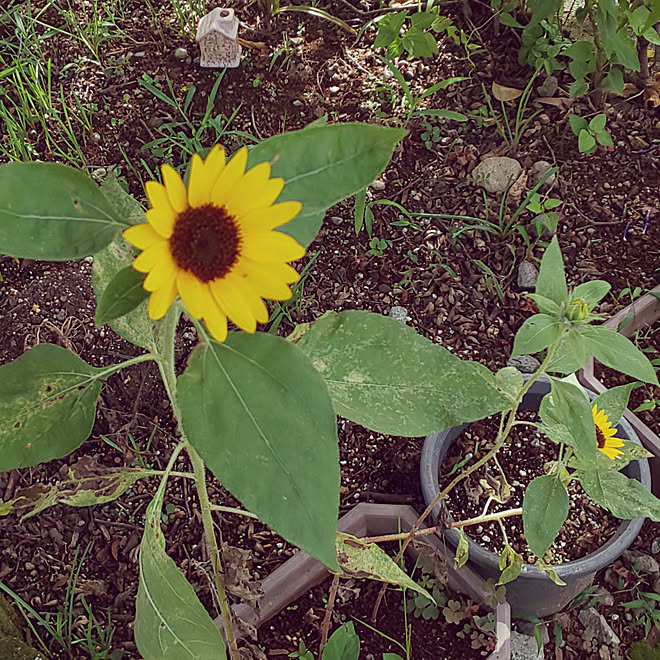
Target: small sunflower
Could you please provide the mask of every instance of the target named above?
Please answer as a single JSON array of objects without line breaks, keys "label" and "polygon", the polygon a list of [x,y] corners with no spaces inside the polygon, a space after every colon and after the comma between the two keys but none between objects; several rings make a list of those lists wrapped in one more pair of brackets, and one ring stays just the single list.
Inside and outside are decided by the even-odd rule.
[{"label": "small sunflower", "polygon": [[211,335],[218,341],[225,341],[227,334],[227,319],[246,332],[255,333],[257,322],[265,323],[269,316],[264,299],[283,301],[292,297],[289,285],[299,279],[298,272],[287,263],[304,257],[305,249],[291,237],[273,229],[290,221],[302,208],[301,202],[291,201],[274,204],[284,185],[283,178],[270,178],[270,163],[260,163],[246,172],[247,150],[242,147],[227,163],[224,150],[216,145],[204,161],[197,153],[192,159],[187,189],[176,170],[166,164],[162,166],[162,183],[147,181],[145,188],[151,207],[146,213],[146,223],[133,226],[123,232],[124,238],[141,251],[132,265],[139,272],[147,273],[143,286],[150,294],[147,313],[154,320],[162,318],[178,295],[191,316],[204,321]]},{"label": "small sunflower", "polygon": [[616,437],[616,428],[613,428],[604,410],[598,410],[595,404],[592,408],[592,413],[596,429],[596,433],[598,448],[612,460],[624,452],[616,448],[623,446],[623,442],[620,438]]}]

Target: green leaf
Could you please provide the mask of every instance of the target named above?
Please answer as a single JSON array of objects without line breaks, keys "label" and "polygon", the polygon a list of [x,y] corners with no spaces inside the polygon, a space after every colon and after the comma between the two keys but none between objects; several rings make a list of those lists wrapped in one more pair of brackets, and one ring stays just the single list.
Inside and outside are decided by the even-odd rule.
[{"label": "green leaf", "polygon": [[145,529],[139,552],[139,583],[136,603],[135,640],[141,655],[147,660],[222,660],[226,658],[224,643],[219,630],[197,597],[193,588],[173,560],[165,553],[165,539],[160,527],[163,491],[160,491],[148,506],[145,518]]},{"label": "green leaf", "polygon": [[639,517],[646,517],[656,522],[660,522],[660,500],[652,495],[640,482],[634,479],[630,479],[620,472],[613,470],[580,470],[576,473],[585,492],[596,502],[608,510],[619,519],[633,519]]},{"label": "green leaf", "polygon": [[442,347],[417,334],[413,329],[387,317],[364,311],[348,311],[337,314],[332,313],[318,320],[298,344],[326,380],[337,413],[349,419],[378,432],[415,437],[486,416],[505,409],[510,405],[508,398],[498,391],[493,374],[478,363],[461,360]]},{"label": "green leaf", "polygon": [[601,280],[593,280],[579,285],[573,290],[571,298],[573,300],[580,299],[584,301],[591,310],[609,292],[611,287],[608,282]]},{"label": "green leaf", "polygon": [[503,585],[512,581],[518,577],[521,571],[523,561],[521,555],[516,552],[507,542],[499,558],[499,566],[501,573],[498,583],[498,585]]},{"label": "green leaf", "polygon": [[221,483],[239,499],[245,507],[285,538],[335,570],[337,566],[334,543],[339,500],[339,463],[336,419],[325,382],[300,350],[282,338],[265,333],[249,334],[232,331],[224,345],[214,341],[197,347],[190,356],[187,369],[178,379],[177,388],[183,427],[189,440]]},{"label": "green leaf", "polygon": [[80,446],[91,432],[95,418],[96,404],[101,388],[99,377],[103,370],[94,368],[66,349],[50,344],[40,344],[29,350],[19,358],[0,367],[0,471],[29,466],[67,455]]},{"label": "green leaf", "polygon": [[554,475],[543,475],[532,480],[525,491],[523,502],[523,525],[525,537],[532,552],[538,557],[542,557],[554,541],[567,517],[568,511],[568,494],[559,477]]},{"label": "green leaf", "polygon": [[434,84],[425,90],[419,95],[418,100],[421,100],[430,96],[441,90],[443,90],[453,84],[467,80],[469,80],[469,77],[462,76],[458,77],[453,77],[446,79],[440,81]]},{"label": "green leaf", "polygon": [[469,543],[463,527],[458,527],[459,539],[454,559],[454,565],[456,569],[462,567],[467,561],[469,557]]},{"label": "green leaf", "polygon": [[589,123],[588,128],[591,132],[595,133],[599,133],[603,131],[605,127],[606,123],[607,117],[605,113],[600,113],[592,118]]},{"label": "green leaf", "polygon": [[588,92],[589,88],[588,84],[583,77],[579,77],[575,82],[570,85],[569,90],[569,98],[577,98],[582,96]]},{"label": "green leaf", "polygon": [[621,69],[616,68],[612,68],[601,82],[601,86],[604,90],[609,91],[615,94],[620,94],[624,89],[624,78]]},{"label": "green leaf", "polygon": [[574,134],[578,137],[582,130],[586,130],[588,126],[587,120],[580,116],[572,113],[568,116],[570,126]]},{"label": "green leaf", "polygon": [[347,622],[335,631],[328,640],[322,654],[322,660],[358,660],[360,649],[360,639],[355,631],[353,622]]},{"label": "green leaf", "polygon": [[523,28],[524,26],[517,21],[511,14],[505,12],[499,15],[499,20],[501,24],[506,26],[518,28]]},{"label": "green leaf", "polygon": [[123,225],[134,225],[146,222],[144,209],[138,201],[124,189],[113,173],[110,173],[103,181],[101,185],[101,189],[105,197],[113,209],[114,215]]},{"label": "green leaf", "polygon": [[499,369],[495,376],[497,387],[511,399],[514,400],[523,388],[524,382],[523,377],[520,371],[514,367],[504,367]]},{"label": "green leaf", "polygon": [[374,48],[382,47],[386,48],[394,41],[398,38],[402,27],[408,14],[407,10],[402,12],[394,12],[384,15],[378,23],[378,33],[374,43]]},{"label": "green leaf", "polygon": [[336,552],[341,572],[344,577],[361,577],[379,581],[413,590],[434,602],[433,598],[429,592],[409,577],[390,556],[375,543],[367,543],[354,536],[336,531]]},{"label": "green leaf", "polygon": [[601,326],[584,326],[582,333],[585,337],[588,349],[598,361],[607,366],[641,381],[658,385],[657,377],[654,369],[646,355],[641,351],[627,338],[615,331]]},{"label": "green leaf", "polygon": [[580,131],[578,138],[578,147],[580,153],[591,153],[595,149],[596,145],[596,141],[593,135],[588,131],[588,130],[584,129]]},{"label": "green leaf", "polygon": [[[92,270],[92,283],[97,300],[102,300],[106,289],[117,274],[124,269],[129,267],[135,257],[133,248],[120,236],[103,250],[95,254]],[[154,322],[148,317],[146,300],[133,310],[122,316],[109,321],[110,327],[121,336],[132,343],[149,351],[154,345]]]},{"label": "green leaf", "polygon": [[0,166],[0,253],[16,257],[57,261],[81,258],[95,253],[110,243],[124,225],[116,217],[113,209],[97,184],[80,171],[60,164],[36,162],[23,163],[13,162]]},{"label": "green leaf", "polygon": [[413,116],[432,116],[454,120],[460,122],[464,122],[468,121],[468,117],[461,113],[455,111],[442,109],[423,109],[421,110],[416,110],[413,114]]},{"label": "green leaf", "polygon": [[604,410],[608,417],[609,422],[614,426],[618,424],[628,403],[630,393],[634,387],[634,383],[613,387],[600,394],[591,404],[596,405],[599,410]]},{"label": "green leaf", "polygon": [[358,123],[347,123],[312,127],[277,135],[258,144],[249,153],[248,168],[265,161],[271,161],[273,177],[283,177],[286,183],[278,201],[296,200],[304,205],[298,216],[280,229],[307,247],[319,231],[326,209],[371,184],[388,164],[396,144],[406,134],[405,130]]},{"label": "green leaf", "polygon": [[544,314],[536,314],[526,320],[515,335],[512,356],[537,353],[553,344],[560,337],[562,330],[562,324],[551,316]]},{"label": "green leaf", "polygon": [[586,341],[581,332],[582,328],[586,326],[579,325],[577,328],[571,328],[567,333],[562,336],[548,365],[547,371],[553,373],[570,374],[582,369],[592,354],[588,351]]},{"label": "green leaf", "polygon": [[568,292],[565,278],[563,261],[557,238],[553,236],[542,257],[536,286],[535,293],[543,296],[552,300],[559,305],[566,302],[568,297]]},{"label": "green leaf", "polygon": [[142,286],[146,275],[135,270],[130,265],[118,272],[105,289],[101,298],[98,302],[95,314],[95,322],[97,326],[101,326],[116,318],[123,316],[137,307],[148,298],[149,294]]},{"label": "green leaf", "polygon": [[598,143],[604,146],[613,146],[612,138],[609,132],[603,131],[596,136]]},{"label": "green leaf", "polygon": [[429,32],[420,32],[416,27],[411,27],[402,38],[402,45],[412,58],[425,57],[431,57],[438,53],[438,47],[434,36]]},{"label": "green leaf", "polygon": [[584,390],[568,382],[551,377],[551,409],[554,420],[562,424],[569,430],[575,441],[576,451],[580,452],[587,457],[594,456],[598,450],[597,445],[595,427],[590,403]]},{"label": "green leaf", "polygon": [[560,578],[558,576],[553,566],[546,563],[541,559],[539,558],[536,564],[537,568],[545,573],[552,581],[554,583],[559,586],[566,586],[566,583]]},{"label": "green leaf", "polygon": [[82,456],[73,465],[67,466],[66,477],[54,484],[38,483],[28,487],[19,489],[13,499],[0,504],[0,516],[12,513],[22,515],[22,521],[60,502],[75,507],[80,507],[106,503],[119,497],[139,479],[154,475],[154,470],[127,467],[117,468],[106,467],[90,456]]},{"label": "green leaf", "polygon": [[560,309],[559,305],[551,299],[536,293],[527,294],[536,304],[540,313],[547,314],[555,316],[559,315]]}]

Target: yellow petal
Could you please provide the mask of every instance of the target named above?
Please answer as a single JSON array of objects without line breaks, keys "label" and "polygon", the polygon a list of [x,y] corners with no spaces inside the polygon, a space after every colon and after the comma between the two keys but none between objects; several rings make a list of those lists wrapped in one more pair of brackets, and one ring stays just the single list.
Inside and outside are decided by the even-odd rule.
[{"label": "yellow petal", "polygon": [[611,459],[613,460],[619,455],[623,453],[617,449],[605,447],[600,450],[604,453]]},{"label": "yellow petal", "polygon": [[242,294],[240,287],[236,286],[232,280],[231,274],[223,278],[211,281],[209,287],[215,300],[222,310],[233,323],[244,331],[251,333],[255,332],[256,328],[256,320]]},{"label": "yellow petal", "polygon": [[292,294],[291,290],[287,284],[298,281],[299,275],[289,264],[268,264],[256,262],[246,259],[241,259],[236,265],[232,272],[245,279],[259,296],[268,299],[281,301],[288,300]]},{"label": "yellow petal", "polygon": [[198,154],[194,154],[192,157],[189,175],[188,194],[188,200],[191,207],[197,208],[209,203],[210,199],[210,187],[208,184],[204,162]]},{"label": "yellow petal", "polygon": [[167,192],[168,198],[172,207],[176,213],[180,213],[188,208],[188,197],[186,188],[180,176],[171,166],[164,164],[161,168],[163,182]]},{"label": "yellow petal", "polygon": [[177,291],[176,286],[176,278],[172,277],[164,286],[151,293],[148,305],[148,313],[151,319],[157,320],[163,317],[176,298]]},{"label": "yellow petal", "polygon": [[212,299],[207,283],[201,282],[191,271],[180,270],[177,277],[177,286],[179,294],[186,308],[192,317],[199,319],[203,317],[207,308],[216,304]]},{"label": "yellow petal", "polygon": [[247,160],[247,150],[244,146],[236,152],[227,164],[213,187],[211,194],[211,202],[218,206],[222,207],[225,201],[244,173]]},{"label": "yellow petal", "polygon": [[207,308],[204,313],[204,320],[209,332],[216,341],[223,342],[226,340],[227,334],[227,319],[225,314],[218,307],[215,302]]},{"label": "yellow petal", "polygon": [[153,227],[148,223],[142,223],[128,228],[123,233],[123,237],[130,243],[138,249],[143,250],[149,247],[153,244],[164,239],[153,229]]},{"label": "yellow petal", "polygon": [[166,257],[164,254],[161,258],[149,272],[143,283],[143,288],[147,291],[153,292],[154,291],[168,285],[178,270],[168,251]]},{"label": "yellow petal", "polygon": [[161,184],[155,181],[148,181],[145,185],[145,191],[152,208],[168,208],[173,211],[173,209],[166,191],[165,187]]},{"label": "yellow petal", "polygon": [[263,162],[250,169],[237,183],[233,189],[229,191],[224,205],[228,212],[236,217],[240,217],[254,209],[267,207],[273,204],[281,192],[284,186],[284,180],[280,178],[269,179],[270,171],[270,163]]},{"label": "yellow petal", "polygon": [[236,288],[249,308],[251,313],[258,323],[264,323],[268,321],[269,315],[268,310],[264,302],[253,287],[246,278],[239,275],[235,272],[230,272],[227,277],[231,285]]},{"label": "yellow petal", "polygon": [[244,231],[248,232],[252,230],[272,230],[288,222],[296,216],[302,208],[302,203],[295,201],[287,201],[265,208],[261,208],[255,209],[240,218],[239,224]]},{"label": "yellow petal", "polygon": [[215,145],[211,150],[204,161],[204,166],[205,174],[208,178],[209,188],[209,202],[210,200],[210,196],[213,186],[225,169],[226,156],[224,148],[219,145]]},{"label": "yellow petal", "polygon": [[167,241],[162,241],[152,245],[137,256],[132,265],[134,269],[140,272],[149,272],[159,263],[164,261],[171,262],[171,257]]},{"label": "yellow petal", "polygon": [[291,237],[283,233],[275,231],[267,231],[249,232],[245,231],[243,245],[240,252],[246,257],[255,261],[272,262],[293,261],[302,258],[305,254],[306,250]]},{"label": "yellow petal", "polygon": [[148,222],[158,234],[167,239],[172,235],[175,221],[175,212],[168,206],[166,207],[160,207],[147,210],[145,215]]}]

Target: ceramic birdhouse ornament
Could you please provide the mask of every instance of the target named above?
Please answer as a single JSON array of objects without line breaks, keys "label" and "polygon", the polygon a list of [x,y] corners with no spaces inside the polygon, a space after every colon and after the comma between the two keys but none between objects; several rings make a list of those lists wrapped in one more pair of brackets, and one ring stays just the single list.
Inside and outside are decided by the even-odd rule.
[{"label": "ceramic birdhouse ornament", "polygon": [[215,8],[200,20],[197,30],[196,40],[200,45],[201,54],[199,63],[203,67],[235,67],[239,65],[242,48],[238,41],[238,20],[234,14],[234,10],[229,8]]}]

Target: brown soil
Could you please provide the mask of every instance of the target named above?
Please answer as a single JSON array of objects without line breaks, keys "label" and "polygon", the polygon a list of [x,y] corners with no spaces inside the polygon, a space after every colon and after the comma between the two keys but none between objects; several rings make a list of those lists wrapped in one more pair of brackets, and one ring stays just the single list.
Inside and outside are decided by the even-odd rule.
[{"label": "brown soil", "polygon": [[[526,168],[540,158],[558,165],[561,173],[550,195],[563,200],[558,233],[572,284],[599,277],[611,282],[614,293],[629,285],[650,288],[657,284],[660,259],[660,162],[650,146],[660,135],[658,112],[636,99],[611,99],[604,106],[615,147],[588,157],[579,154],[564,111],[548,107],[532,121],[513,154],[493,127],[439,121],[441,139],[427,149],[420,136],[426,129],[419,117],[408,122],[409,133],[370,198],[397,201],[410,212],[450,213],[492,218],[498,203],[469,182],[469,172],[485,155],[514,154]],[[375,206],[374,236],[388,241],[382,255],[370,252],[365,230],[355,235],[350,202],[331,209],[306,261],[314,259],[304,284],[302,301],[287,305],[278,332],[286,335],[296,323],[314,320],[327,309],[366,309],[387,314],[393,305],[406,305],[412,326],[421,334],[495,370],[506,363],[515,331],[534,308],[516,284],[516,266],[524,257],[540,257],[541,244],[530,252],[517,231],[501,238],[473,229],[456,236],[461,222],[426,218],[402,227],[400,213],[392,206]],[[111,168],[143,202],[143,184],[165,159],[178,168],[187,162],[192,129],[198,125],[219,72],[196,66],[197,46],[180,33],[172,2],[125,0],[117,14],[118,36],[100,42],[97,63],[82,42],[59,32],[54,38],[45,25],[67,28],[63,15],[43,0],[31,2],[33,16],[44,7],[36,33],[70,112],[79,99],[91,111],[91,131],[74,121],[72,126],[90,172],[100,180]],[[220,140],[229,151],[252,140],[304,126],[326,112],[332,121],[402,122],[400,92],[373,51],[373,27],[359,41],[324,20],[290,13],[268,19],[261,4],[237,3],[243,37],[266,43],[263,50],[246,50],[240,68],[226,71],[212,109],[225,129],[207,128],[198,140],[205,148]],[[90,548],[80,574],[75,610],[76,633],[86,625],[80,599],[83,594],[107,629],[105,612],[116,629],[111,647],[137,658],[132,629],[141,523],[155,483],[145,480],[114,503],[88,509],[55,507],[22,523],[13,516],[0,520],[0,579],[42,614],[62,609],[75,549]],[[13,360],[31,346],[46,341],[66,346],[97,367],[134,355],[135,349],[106,328],[95,328],[89,262],[37,263],[0,256],[0,365]],[[165,465],[176,434],[170,408],[154,367],[143,363],[110,378],[103,389],[91,438],[69,458],[0,475],[0,495],[5,502],[20,488],[38,482],[55,482],[62,467],[87,454],[108,465]],[[381,436],[339,420],[342,471],[342,512],[358,501],[403,501],[421,507],[417,461],[422,441]],[[516,36],[508,28],[495,36],[491,22],[475,36],[484,48],[466,59],[463,49],[448,43],[432,61],[398,63],[415,94],[441,79],[465,74],[471,79],[431,98],[428,106],[469,112],[483,104],[481,82],[524,86],[531,73],[516,64]],[[197,503],[185,480],[172,480],[165,502],[172,505],[166,524],[167,549],[215,617]],[[260,524],[226,514],[221,521],[225,541],[251,550],[254,572],[262,578],[293,551]],[[277,629],[261,630],[258,644],[293,652],[293,635],[306,629],[302,606]],[[14,0],[0,20],[0,35],[10,61],[26,56],[19,45],[13,11],[25,19],[27,3]],[[66,144],[54,124],[51,142],[36,122],[24,138],[37,158],[63,161],[56,147]],[[327,10],[359,28],[378,4],[367,1],[360,9],[342,1],[326,3]],[[617,608],[602,609],[626,645],[644,634]],[[155,97],[141,82],[145,75],[169,95],[182,106],[190,89],[195,88],[186,124],[175,107]],[[593,657],[579,642],[579,625],[571,614],[564,657]],[[181,368],[196,339],[182,323],[177,348]],[[638,544],[648,552],[657,530],[647,523]],[[89,5],[74,0],[67,4],[81,22],[88,16]],[[362,627],[363,652],[377,654],[381,648]],[[588,118],[599,110],[582,98],[572,108]],[[241,505],[217,486],[211,496],[232,507]],[[11,100],[18,93],[6,79],[0,79],[0,90]],[[449,624],[428,636],[452,637],[458,627]],[[486,24],[486,10],[475,4],[472,21]],[[614,311],[616,302],[608,297],[599,308],[604,314]],[[441,657],[421,654],[422,642],[415,642],[412,658]],[[174,57],[177,47],[187,48],[191,61]],[[397,599],[387,616],[401,622]],[[487,264],[496,278],[487,278],[477,262]],[[369,614],[354,602],[346,612]],[[63,111],[58,93],[54,95],[55,111]],[[451,16],[461,25],[465,20],[460,10]],[[10,138],[0,130],[2,145],[8,147]],[[168,133],[177,139],[153,144]],[[55,643],[53,657],[66,657]],[[389,622],[380,619],[375,625],[382,631]],[[430,628],[417,622],[424,637]],[[401,640],[400,626],[391,635]],[[618,603],[631,595],[622,591]],[[647,210],[651,219],[644,231]]]}]

